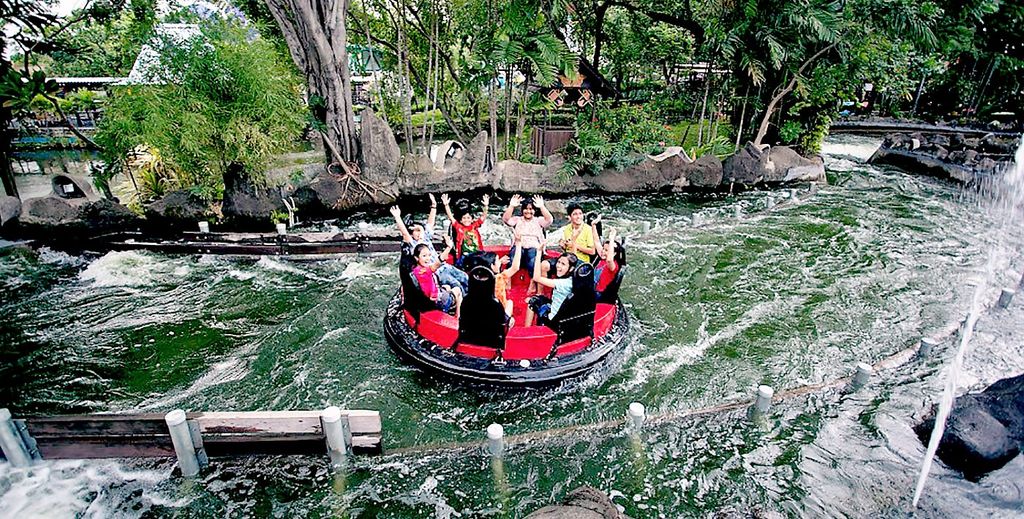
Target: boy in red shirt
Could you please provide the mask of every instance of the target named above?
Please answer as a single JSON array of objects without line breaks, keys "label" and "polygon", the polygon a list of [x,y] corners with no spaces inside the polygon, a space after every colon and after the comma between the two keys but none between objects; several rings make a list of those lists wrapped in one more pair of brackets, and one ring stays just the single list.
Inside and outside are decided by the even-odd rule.
[{"label": "boy in red shirt", "polygon": [[479,219],[474,220],[468,209],[460,209],[460,215],[454,215],[450,207],[450,197],[446,194],[442,194],[441,199],[448,217],[455,231],[455,246],[456,262],[461,264],[461,259],[467,254],[482,250],[483,244],[479,229],[484,223],[488,213],[489,195],[485,194],[482,198],[482,213]]}]

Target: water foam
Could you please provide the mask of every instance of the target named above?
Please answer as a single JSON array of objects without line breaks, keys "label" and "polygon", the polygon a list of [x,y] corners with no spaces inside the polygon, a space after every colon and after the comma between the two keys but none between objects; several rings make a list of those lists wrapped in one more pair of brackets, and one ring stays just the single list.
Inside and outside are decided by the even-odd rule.
[{"label": "water foam", "polygon": [[951,411],[959,384],[963,363],[977,322],[985,308],[985,295],[989,288],[989,283],[995,276],[998,264],[1007,262],[1008,257],[1004,243],[1012,224],[1019,221],[1020,209],[1024,200],[1024,138],[1015,153],[1015,164],[993,187],[994,203],[988,208],[1003,217],[997,219],[1002,225],[998,243],[990,247],[984,270],[987,274],[984,280],[976,285],[972,298],[970,310],[966,321],[962,328],[960,343],[949,366],[942,394],[939,400],[934,426],[918,477],[912,502],[912,506],[916,508],[922,494],[934,458],[945,430],[946,422]]},{"label": "water foam", "polygon": [[670,376],[683,366],[695,363],[707,350],[716,345],[732,339],[753,326],[763,322],[767,319],[792,312],[807,299],[799,297],[779,298],[756,304],[749,309],[734,322],[712,335],[708,334],[709,315],[704,311],[704,319],[699,327],[697,341],[691,344],[676,344],[668,347],[651,356],[640,359],[635,367],[636,375],[633,382],[638,384],[646,381],[652,371],[656,371],[659,378]]},{"label": "water foam", "polygon": [[101,287],[118,286],[149,286],[168,279],[172,277],[179,278],[187,276],[191,270],[188,266],[163,258],[134,251],[114,251],[106,254],[93,262],[79,274],[79,280],[91,282],[93,286]]},{"label": "water foam", "polygon": [[140,514],[154,505],[184,508],[191,500],[186,498],[170,498],[160,493],[159,486],[169,480],[169,470],[130,469],[118,462],[105,460],[72,461],[43,461],[29,468],[16,469],[5,463],[0,465],[0,517],[69,517],[105,518],[129,510],[134,514]]}]

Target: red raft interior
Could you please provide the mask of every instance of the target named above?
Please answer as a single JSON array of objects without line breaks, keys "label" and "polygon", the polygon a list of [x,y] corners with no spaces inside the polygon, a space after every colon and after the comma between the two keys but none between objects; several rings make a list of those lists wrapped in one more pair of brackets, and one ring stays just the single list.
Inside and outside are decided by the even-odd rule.
[{"label": "red raft interior", "polygon": [[[538,361],[548,357],[557,338],[555,331],[546,326],[524,326],[527,306],[526,299],[531,274],[522,269],[513,276],[508,292],[509,299],[514,302],[513,315],[516,323],[508,329],[502,356],[505,361]],[[497,356],[497,348],[463,343],[455,344],[459,331],[457,318],[438,310],[422,312],[418,327],[413,316],[408,310],[402,310],[406,321],[421,337],[447,350],[454,348],[455,352],[466,356],[490,360]],[[593,335],[595,341],[607,334],[614,323],[617,309],[615,304],[598,303],[596,307]],[[581,351],[590,346],[592,338],[586,337],[558,345],[555,357],[567,356]],[[502,255],[507,255],[508,248],[489,246],[486,250]],[[552,254],[549,250],[548,257],[558,257]]]}]

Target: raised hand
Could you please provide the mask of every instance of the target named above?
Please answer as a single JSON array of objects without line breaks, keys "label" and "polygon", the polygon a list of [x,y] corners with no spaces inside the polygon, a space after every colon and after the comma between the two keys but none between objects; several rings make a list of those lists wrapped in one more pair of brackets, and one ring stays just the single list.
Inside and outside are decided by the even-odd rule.
[{"label": "raised hand", "polygon": [[399,207],[396,205],[390,208],[390,212],[395,219],[400,219],[401,215],[401,211]]},{"label": "raised hand", "polygon": [[599,214],[597,214],[594,218],[591,223],[591,225],[596,225],[601,222],[601,215]]},{"label": "raised hand", "polygon": [[533,202],[536,207],[539,208],[543,208],[544,206],[544,202],[543,198],[539,195],[535,195],[533,198]]},{"label": "raised hand", "polygon": [[523,199],[522,195],[517,194],[513,194],[511,198],[509,203],[509,207],[514,207],[518,206],[522,203]]},{"label": "raised hand", "polygon": [[451,238],[448,234],[446,234],[442,236],[445,243],[446,247],[451,248],[455,247]]},{"label": "raised hand", "polygon": [[484,194],[482,197],[482,202],[483,206],[488,206],[489,204],[490,197],[489,194]]},{"label": "raised hand", "polygon": [[442,202],[446,207],[449,206],[450,200],[450,196],[446,193],[441,195],[441,200]]},{"label": "raised hand", "polygon": [[436,200],[433,194],[431,192],[428,196],[432,206],[436,206]]}]

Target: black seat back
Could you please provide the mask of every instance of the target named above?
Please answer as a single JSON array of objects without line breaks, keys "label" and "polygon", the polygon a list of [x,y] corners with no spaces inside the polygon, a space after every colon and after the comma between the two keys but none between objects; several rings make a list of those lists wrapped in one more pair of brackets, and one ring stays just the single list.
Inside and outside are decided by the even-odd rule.
[{"label": "black seat back", "polygon": [[418,325],[421,313],[435,309],[436,305],[429,297],[424,294],[414,276],[412,271],[415,266],[415,260],[411,254],[406,254],[403,249],[400,259],[399,271],[402,291],[402,308],[410,312]]},{"label": "black seat back", "polygon": [[585,337],[589,337],[593,335],[594,324],[597,299],[595,291],[594,270],[593,266],[587,263],[581,263],[573,274],[573,286],[571,295],[567,297],[552,320],[551,324],[558,336],[557,345]]},{"label": "black seat back", "polygon": [[479,266],[472,269],[469,274],[469,290],[462,303],[457,343],[465,343],[496,348],[500,351],[504,346],[506,331],[507,317],[503,306],[495,296],[495,276],[492,270],[487,267]]},{"label": "black seat back", "polygon": [[604,291],[600,293],[598,301],[600,303],[615,304],[618,300],[618,296],[621,284],[627,269],[626,265],[620,265],[619,270],[613,280],[606,287]]}]

